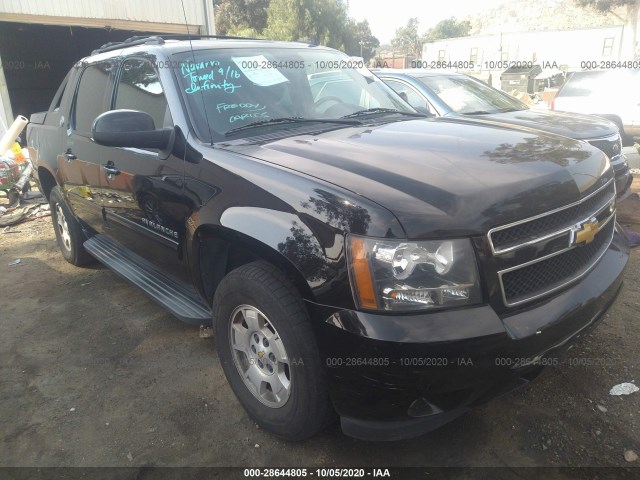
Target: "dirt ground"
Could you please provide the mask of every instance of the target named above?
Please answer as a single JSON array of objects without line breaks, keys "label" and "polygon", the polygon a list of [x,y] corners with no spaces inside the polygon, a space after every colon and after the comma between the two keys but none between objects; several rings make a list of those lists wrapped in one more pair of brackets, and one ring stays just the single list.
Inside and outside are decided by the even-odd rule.
[{"label": "dirt ground", "polygon": [[[640,392],[618,397],[608,394],[612,386],[624,382],[640,382],[640,249],[633,250],[622,292],[602,323],[565,355],[574,362],[547,368],[532,385],[494,401],[422,438],[392,443],[368,443],[347,438],[336,425],[310,441],[296,444],[284,443],[254,426],[235,399],[223,375],[212,340],[199,338],[198,328],[183,324],[147,298],[143,293],[101,266],[77,269],[64,261],[56,244],[50,218],[42,218],[0,231],[0,466],[307,466],[511,466],[620,466],[624,475],[640,475],[640,461],[627,462],[624,451],[633,450],[640,456]],[[640,212],[640,200],[631,196],[626,207],[630,212]],[[20,264],[8,265],[19,257]]]}]

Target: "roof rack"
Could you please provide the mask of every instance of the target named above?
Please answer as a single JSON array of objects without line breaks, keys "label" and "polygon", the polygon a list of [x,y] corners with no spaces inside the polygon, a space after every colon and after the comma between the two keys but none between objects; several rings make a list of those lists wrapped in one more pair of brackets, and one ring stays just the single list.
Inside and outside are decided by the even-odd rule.
[{"label": "roof rack", "polygon": [[184,40],[197,39],[223,39],[246,40],[261,40],[256,38],[233,36],[211,35],[187,34],[168,34],[170,35],[154,36],[135,36],[128,38],[124,41],[112,42],[107,43],[92,51],[92,55],[116,50],[138,45],[150,44],[161,45],[165,43],[165,40],[176,39]]},{"label": "roof rack", "polygon": [[164,38],[157,36],[134,36],[122,41],[114,42],[110,42],[103,45],[97,49],[92,51],[92,55],[124,48],[137,45],[150,44],[164,44]]}]

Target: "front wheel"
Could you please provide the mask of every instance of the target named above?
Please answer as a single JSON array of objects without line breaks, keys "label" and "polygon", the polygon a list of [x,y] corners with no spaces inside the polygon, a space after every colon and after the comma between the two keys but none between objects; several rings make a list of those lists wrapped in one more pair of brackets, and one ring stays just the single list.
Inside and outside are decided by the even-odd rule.
[{"label": "front wheel", "polygon": [[255,262],[238,268],[227,275],[217,289],[214,300],[214,318],[218,353],[227,379],[236,396],[247,412],[262,428],[287,440],[303,440],[316,434],[331,422],[335,416],[328,396],[324,372],[308,315],[300,295],[281,272],[266,262]]}]

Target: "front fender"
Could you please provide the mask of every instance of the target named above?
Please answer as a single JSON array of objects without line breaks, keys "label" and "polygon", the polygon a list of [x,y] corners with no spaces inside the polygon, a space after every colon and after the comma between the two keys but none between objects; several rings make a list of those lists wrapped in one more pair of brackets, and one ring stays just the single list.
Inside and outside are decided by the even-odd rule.
[{"label": "front fender", "polygon": [[345,250],[345,233],[339,229],[317,221],[308,215],[291,213],[256,207],[232,207],[225,211],[221,218],[221,223],[225,228],[238,233],[263,246],[262,253],[267,248],[272,254],[280,257],[293,267],[304,281],[312,295],[312,299],[321,303],[353,305],[346,267]]},{"label": "front fender", "polygon": [[[393,214],[379,205],[352,192],[313,177],[236,153],[205,149],[201,165],[186,167],[198,174],[186,179],[187,185],[195,179],[208,185],[215,185],[217,193],[200,206],[193,209],[187,220],[187,253],[196,276],[200,275],[200,246],[203,236],[224,239],[224,243],[232,249],[236,244],[249,256],[265,259],[295,276],[303,286],[309,300],[336,307],[353,308],[353,302],[346,264],[345,238],[348,233],[378,237],[403,238],[406,234]],[[221,259],[225,252],[219,250],[215,255]],[[208,268],[219,268],[211,261]]]}]

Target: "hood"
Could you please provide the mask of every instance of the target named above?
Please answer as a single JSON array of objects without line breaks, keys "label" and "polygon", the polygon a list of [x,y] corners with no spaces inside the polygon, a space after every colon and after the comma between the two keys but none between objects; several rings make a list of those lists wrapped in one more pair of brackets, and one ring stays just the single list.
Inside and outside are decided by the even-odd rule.
[{"label": "hood", "polygon": [[553,111],[535,110],[523,110],[519,111],[480,115],[475,118],[531,128],[580,140],[600,138],[616,134],[618,131],[616,126],[608,120],[587,115],[572,113],[562,113]]},{"label": "hood", "polygon": [[534,215],[576,201],[584,194],[598,188],[611,172],[607,159],[600,151],[586,143],[540,132],[456,119],[439,118],[401,121],[381,125],[343,128],[315,135],[292,136],[262,144],[242,144],[225,148],[312,176],[350,190],[383,206],[395,214],[410,238],[483,234],[490,228]]}]

